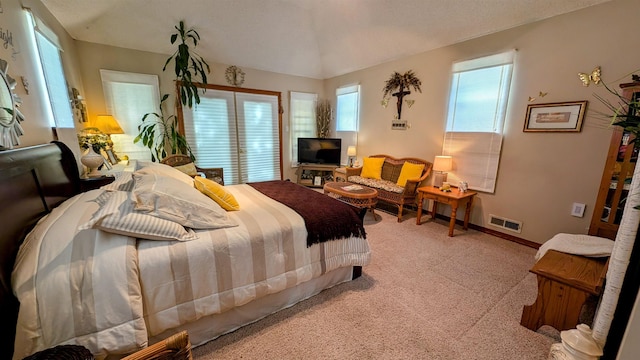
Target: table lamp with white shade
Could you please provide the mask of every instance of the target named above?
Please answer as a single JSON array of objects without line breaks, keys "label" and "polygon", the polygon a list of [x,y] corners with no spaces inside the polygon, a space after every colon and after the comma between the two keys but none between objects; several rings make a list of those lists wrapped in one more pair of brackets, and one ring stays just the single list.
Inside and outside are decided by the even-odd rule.
[{"label": "table lamp with white shade", "polygon": [[353,161],[356,156],[356,146],[348,146],[347,153],[349,161],[348,164],[349,167],[353,167]]},{"label": "table lamp with white shade", "polygon": [[447,179],[447,172],[452,170],[452,156],[436,156],[434,161],[433,168],[434,172],[435,170],[434,177],[434,187],[441,187]]}]

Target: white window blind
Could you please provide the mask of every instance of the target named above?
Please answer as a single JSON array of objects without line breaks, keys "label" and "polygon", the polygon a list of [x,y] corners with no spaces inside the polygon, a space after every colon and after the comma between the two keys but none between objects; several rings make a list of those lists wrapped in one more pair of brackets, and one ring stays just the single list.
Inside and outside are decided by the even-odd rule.
[{"label": "white window blind", "polygon": [[242,93],[236,93],[236,99],[238,108],[237,119],[240,129],[239,136],[241,160],[240,164],[244,182],[254,182],[280,179],[280,150],[278,118],[278,101],[277,97],[266,95]]},{"label": "white window blind", "polygon": [[230,184],[239,183],[240,174],[237,165],[239,161],[237,129],[235,121],[235,106],[234,93],[228,91],[208,90],[200,96],[201,101],[197,108],[188,109],[183,107],[183,119],[186,138],[196,158],[197,165],[204,168],[212,168],[219,167],[224,169],[224,184]]},{"label": "white window blind", "polygon": [[[150,161],[151,157],[150,149],[142,144],[142,142],[134,143],[133,141],[139,133],[138,127],[142,122],[143,116],[148,113],[159,113],[160,102],[159,97],[159,84],[157,75],[123,72],[100,69],[100,73],[102,81],[106,107],[109,114],[114,116],[124,131],[124,134],[115,134],[111,135],[114,145],[114,150],[119,156],[126,155],[131,159]],[[146,122],[156,120],[156,116],[148,116]]]},{"label": "white window blind", "polygon": [[336,90],[337,101],[336,118],[336,131],[358,131],[359,121],[359,97],[360,85],[352,85],[350,86],[341,87]]},{"label": "white window blind", "polygon": [[36,17],[30,12],[26,10],[27,16],[27,20],[34,31],[34,36],[37,50],[40,60],[41,70],[45,85],[46,85],[49,109],[48,109],[53,119],[53,126],[61,128],[74,128],[74,123],[69,94],[60,54],[61,48],[57,37],[54,32],[45,25],[40,19]]},{"label": "white window blind", "polygon": [[289,104],[290,110],[290,128],[291,160],[291,166],[293,167],[297,166],[298,161],[297,156],[297,139],[301,137],[313,137],[317,136],[317,130],[315,118],[315,109],[318,97],[317,94],[296,92],[291,91],[290,94],[290,100]]},{"label": "white window blind", "polygon": [[443,147],[443,155],[452,155],[454,164],[452,181],[464,180],[468,182],[471,189],[494,193],[499,163],[503,128],[510,87],[514,56],[514,51],[481,58],[454,63],[452,67],[452,77],[445,137]]},{"label": "white window blind", "polygon": [[280,179],[280,163],[279,118],[278,113],[279,101],[278,96],[208,89],[201,97],[201,104],[191,109],[183,107],[183,121],[187,140],[191,146],[195,156],[197,165],[204,168],[223,167],[225,184],[233,184]]},{"label": "white window blind", "polygon": [[488,192],[494,192],[497,176],[497,171],[499,163],[502,140],[502,135],[497,133],[489,132],[446,132],[443,147],[443,154],[452,156],[455,164],[454,168],[450,174],[448,181],[454,184],[462,180],[466,181],[471,189]]}]

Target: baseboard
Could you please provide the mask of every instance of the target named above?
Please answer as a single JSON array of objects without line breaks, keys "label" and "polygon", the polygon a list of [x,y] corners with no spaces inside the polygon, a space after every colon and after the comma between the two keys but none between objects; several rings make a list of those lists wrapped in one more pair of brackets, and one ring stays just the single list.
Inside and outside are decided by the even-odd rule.
[{"label": "baseboard", "polygon": [[[485,233],[504,239],[510,241],[532,248],[537,249],[541,246],[541,244],[534,242],[508,234],[503,233],[492,229],[487,228],[477,225],[469,223],[469,228]],[[436,218],[444,220],[448,222],[450,221],[450,217],[440,214],[436,214]],[[463,227],[463,221],[456,218],[456,224]]]},{"label": "baseboard", "polygon": [[[469,223],[469,228],[503,239],[536,249],[540,248],[541,244],[511,235],[477,225]],[[397,206],[379,202],[376,207],[376,210],[380,210],[397,216]],[[417,211],[417,206],[412,204],[408,204],[404,206],[404,210]],[[436,214],[436,218],[444,220],[448,223],[450,221],[450,217],[442,214]],[[463,227],[463,221],[456,218],[456,224]],[[430,216],[430,212],[425,209],[423,212],[423,216]]]}]

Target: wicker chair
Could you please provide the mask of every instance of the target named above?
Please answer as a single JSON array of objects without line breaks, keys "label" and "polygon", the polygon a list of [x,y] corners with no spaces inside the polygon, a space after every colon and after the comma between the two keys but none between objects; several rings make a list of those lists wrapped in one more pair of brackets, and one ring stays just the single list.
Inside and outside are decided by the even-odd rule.
[{"label": "wicker chair", "polygon": [[[195,166],[196,171],[198,175],[204,176],[205,178],[213,180],[222,185],[224,185],[223,174],[223,168],[202,168]],[[173,154],[175,155],[170,155],[161,160],[160,163],[175,167],[189,164],[193,162],[190,156],[186,155],[178,154]]]},{"label": "wicker chair", "polygon": [[[378,192],[378,200],[398,206],[398,222],[402,221],[403,208],[405,204],[413,204],[417,196],[417,189],[423,181],[427,178],[431,171],[432,167],[432,163],[422,159],[416,158],[395,158],[388,155],[372,155],[368,157],[385,158],[382,170],[381,178],[394,183],[397,182],[402,166],[406,162],[417,164],[424,164],[425,166],[419,179],[408,180],[402,193],[396,193],[379,188],[375,188]],[[347,181],[352,176],[359,176],[363,168],[348,168],[345,169]]]},{"label": "wicker chair", "polygon": [[144,349],[138,351],[122,359],[123,360],[192,360],[191,345],[187,332],[188,331],[183,331],[164,340],[154,344]]}]

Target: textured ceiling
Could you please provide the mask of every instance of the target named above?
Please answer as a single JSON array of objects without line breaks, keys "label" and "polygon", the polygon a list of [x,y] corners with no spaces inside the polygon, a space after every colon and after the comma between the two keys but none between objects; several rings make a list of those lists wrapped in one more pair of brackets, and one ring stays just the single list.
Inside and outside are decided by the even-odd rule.
[{"label": "textured ceiling", "polygon": [[185,19],[186,26],[195,28],[202,38],[197,50],[208,62],[216,62],[281,73],[321,79],[329,78],[426,51],[605,2],[610,0],[41,0],[74,39],[90,42],[167,54],[174,52],[169,40],[174,25]]}]

